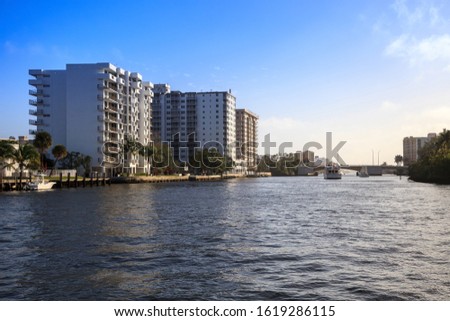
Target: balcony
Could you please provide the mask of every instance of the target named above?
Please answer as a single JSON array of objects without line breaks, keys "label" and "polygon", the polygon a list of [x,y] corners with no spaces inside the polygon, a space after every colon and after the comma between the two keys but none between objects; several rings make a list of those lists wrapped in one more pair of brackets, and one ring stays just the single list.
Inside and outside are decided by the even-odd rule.
[{"label": "balcony", "polygon": [[136,82],[132,81],[130,85],[131,85],[131,87],[135,89],[139,89],[143,87],[142,86],[141,82]]},{"label": "balcony", "polygon": [[29,135],[36,135],[38,131],[33,129],[30,129],[29,131]]},{"label": "balcony", "polygon": [[108,156],[103,156],[103,161],[109,163],[117,163],[118,161],[118,159],[114,157]]},{"label": "balcony", "polygon": [[44,115],[44,114],[43,110],[39,110],[39,109],[37,110],[33,109],[29,109],[29,115],[34,116],[40,116]]},{"label": "balcony", "polygon": [[30,119],[29,122],[30,125],[37,126],[45,126],[45,122],[44,124],[43,120],[36,120]]},{"label": "balcony", "polygon": [[108,147],[108,152],[113,153],[119,153],[120,151],[121,150],[117,147]]},{"label": "balcony", "polygon": [[101,133],[105,132],[105,130],[103,126],[98,126],[97,128],[99,133],[100,131]]},{"label": "balcony", "polygon": [[29,85],[34,86],[43,86],[44,84],[44,83],[43,79],[31,79],[28,81]]},{"label": "balcony", "polygon": [[97,77],[97,79],[101,79],[109,81],[111,81],[115,82],[116,80],[116,76],[113,75],[109,73],[99,73]]},{"label": "balcony", "polygon": [[107,111],[113,113],[117,113],[119,112],[117,107],[110,106],[106,108],[105,107],[105,111]]},{"label": "balcony", "polygon": [[109,132],[109,133],[113,133],[118,134],[118,128],[112,127],[108,128],[105,130]]},{"label": "balcony", "polygon": [[37,100],[30,99],[29,102],[29,104],[34,106],[43,105],[44,101],[41,99],[35,99]]},{"label": "balcony", "polygon": [[43,91],[42,89],[38,89],[36,90],[29,90],[29,95],[36,96],[43,95]]}]

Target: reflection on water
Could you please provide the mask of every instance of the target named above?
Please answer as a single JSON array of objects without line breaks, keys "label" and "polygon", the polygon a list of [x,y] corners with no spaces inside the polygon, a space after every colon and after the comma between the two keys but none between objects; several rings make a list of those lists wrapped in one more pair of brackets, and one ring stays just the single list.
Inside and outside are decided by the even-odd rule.
[{"label": "reflection on water", "polygon": [[39,193],[0,193],[0,298],[19,300],[176,300],[184,299],[297,300],[447,300],[450,294],[450,272],[449,187],[412,183],[393,177],[372,177],[364,180],[356,177],[345,177],[340,181],[329,181],[314,177],[229,180],[221,182],[119,185],[109,187],[62,190]]}]

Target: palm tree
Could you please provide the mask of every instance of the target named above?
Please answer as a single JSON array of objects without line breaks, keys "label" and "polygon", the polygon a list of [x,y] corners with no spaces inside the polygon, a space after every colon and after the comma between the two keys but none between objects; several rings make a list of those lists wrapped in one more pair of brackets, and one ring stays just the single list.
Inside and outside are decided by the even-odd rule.
[{"label": "palm tree", "polygon": [[141,143],[130,137],[127,137],[126,140],[124,147],[124,152],[131,155],[132,157],[136,156],[143,147]]},{"label": "palm tree", "polygon": [[9,166],[6,162],[11,156],[12,155],[14,151],[14,147],[12,145],[12,141],[1,140],[0,143],[0,181],[3,177],[3,169],[8,166]]},{"label": "palm tree", "polygon": [[56,168],[56,165],[59,160],[64,158],[66,157],[68,153],[66,148],[64,145],[58,144],[59,145],[55,145],[55,146],[52,150],[52,154],[55,158],[55,164],[51,171],[50,175],[51,177],[54,168]]},{"label": "palm tree", "polygon": [[36,147],[39,152],[41,156],[40,163],[41,170],[43,170],[44,163],[43,158],[44,160],[44,154],[48,148],[52,145],[52,139],[51,135],[47,132],[40,132],[36,133],[35,138],[33,143],[34,147]]},{"label": "palm tree", "polygon": [[0,165],[7,160],[14,151],[14,148],[11,141],[3,140],[1,141],[0,142]]},{"label": "palm tree", "polygon": [[400,162],[401,163],[403,161],[403,157],[400,155],[396,155],[394,159],[394,160],[397,165],[398,167]]},{"label": "palm tree", "polygon": [[34,146],[30,144],[23,145],[19,145],[17,149],[14,149],[13,153],[9,154],[9,158],[13,161],[5,166],[11,167],[17,164],[19,167],[20,172],[19,177],[19,186],[21,186],[23,174],[24,169],[33,169],[38,167],[39,163],[39,159],[40,155]]},{"label": "palm tree", "polygon": [[151,143],[146,146],[144,146],[139,150],[139,154],[144,157],[147,161],[148,166],[147,173],[148,174],[152,173],[151,172],[152,159],[155,151],[155,147],[153,143]]},{"label": "palm tree", "polygon": [[86,156],[81,154],[78,156],[77,163],[79,166],[83,167],[84,171],[84,176],[87,177],[90,175],[91,167],[91,162],[92,158],[88,155],[87,154]]}]

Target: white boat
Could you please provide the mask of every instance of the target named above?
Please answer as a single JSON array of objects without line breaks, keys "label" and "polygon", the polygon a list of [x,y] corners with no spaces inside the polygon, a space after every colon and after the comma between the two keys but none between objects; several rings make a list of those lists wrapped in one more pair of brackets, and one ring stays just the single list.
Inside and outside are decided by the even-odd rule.
[{"label": "white boat", "polygon": [[341,179],[342,177],[342,173],[341,173],[339,165],[333,164],[334,165],[329,165],[325,166],[324,171],[324,179]]},{"label": "white boat", "polygon": [[360,169],[362,170],[358,172],[358,176],[362,178],[370,177],[369,176],[368,171],[366,166],[365,166]]},{"label": "white boat", "polygon": [[52,189],[52,187],[57,183],[53,182],[45,182],[45,175],[43,174],[39,174],[35,176],[35,180],[26,184],[25,189],[30,190],[47,190]]}]

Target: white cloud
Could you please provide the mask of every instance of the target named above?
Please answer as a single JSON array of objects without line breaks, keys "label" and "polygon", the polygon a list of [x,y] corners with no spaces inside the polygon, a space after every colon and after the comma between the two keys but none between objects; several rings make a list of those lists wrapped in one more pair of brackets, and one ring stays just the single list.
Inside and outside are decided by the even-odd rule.
[{"label": "white cloud", "polygon": [[385,50],[385,54],[388,56],[398,57],[406,59],[409,63],[413,64],[425,62],[430,62],[440,60],[450,61],[450,34],[444,34],[442,35],[433,35],[427,38],[418,40],[412,36],[406,35],[402,35],[390,43]]}]

